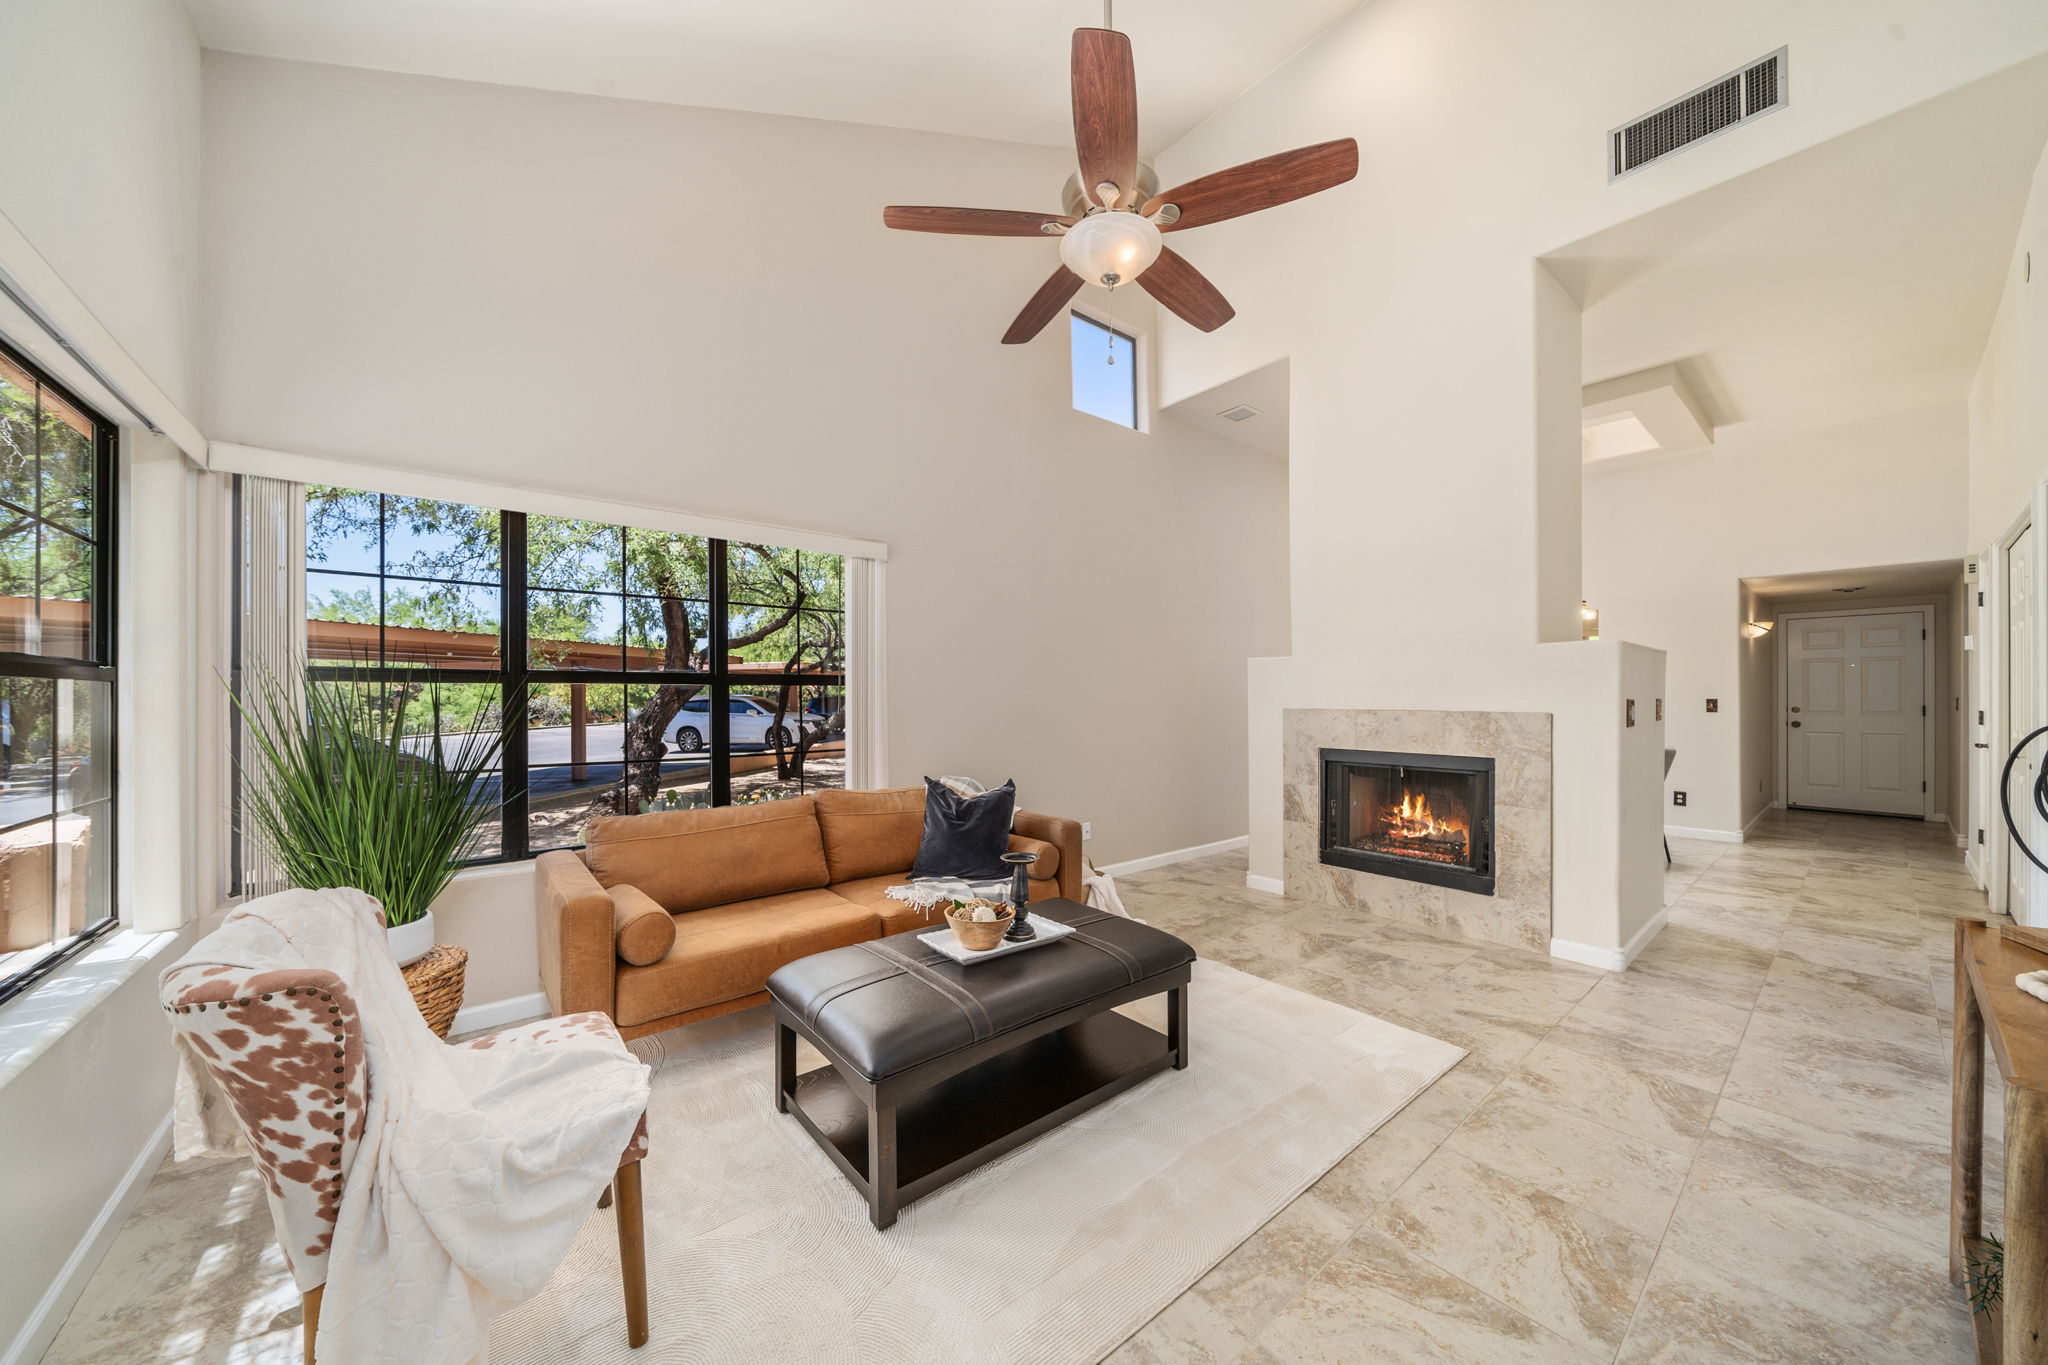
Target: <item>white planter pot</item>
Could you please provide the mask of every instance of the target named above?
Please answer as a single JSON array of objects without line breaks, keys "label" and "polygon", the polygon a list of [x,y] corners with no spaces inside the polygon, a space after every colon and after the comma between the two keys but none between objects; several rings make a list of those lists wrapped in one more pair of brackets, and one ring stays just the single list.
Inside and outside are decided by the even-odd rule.
[{"label": "white planter pot", "polygon": [[425,956],[435,944],[435,928],[432,914],[429,910],[418,919],[403,925],[387,927],[388,942],[399,965],[407,965]]}]

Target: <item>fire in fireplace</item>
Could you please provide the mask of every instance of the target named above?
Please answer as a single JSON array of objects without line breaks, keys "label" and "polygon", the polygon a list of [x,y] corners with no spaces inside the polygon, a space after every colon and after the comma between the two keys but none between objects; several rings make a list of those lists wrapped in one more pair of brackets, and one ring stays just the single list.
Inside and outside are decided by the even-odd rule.
[{"label": "fire in fireplace", "polygon": [[1494,761],[1489,758],[1326,749],[1322,751],[1321,861],[1326,864],[1491,895],[1495,886],[1492,794]]}]

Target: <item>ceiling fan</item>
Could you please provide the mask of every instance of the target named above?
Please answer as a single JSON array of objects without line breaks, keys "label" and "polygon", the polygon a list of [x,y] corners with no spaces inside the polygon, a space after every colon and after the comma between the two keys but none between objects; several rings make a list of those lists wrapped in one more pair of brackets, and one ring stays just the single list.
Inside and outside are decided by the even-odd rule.
[{"label": "ceiling fan", "polygon": [[1358,155],[1355,139],[1346,138],[1294,149],[1235,166],[1160,192],[1150,167],[1139,161],[1135,78],[1129,37],[1107,26],[1076,29],[1072,46],[1072,107],[1079,172],[1068,183],[1064,215],[953,207],[890,206],[883,210],[884,225],[901,230],[981,236],[1059,236],[1062,265],[1035,293],[1001,339],[1006,344],[1022,344],[1037,335],[1086,282],[1113,287],[1136,281],[1159,303],[1205,333],[1233,318],[1235,309],[1201,273],[1162,242],[1162,233],[1207,225],[1280,205],[1345,183],[1357,175]]}]

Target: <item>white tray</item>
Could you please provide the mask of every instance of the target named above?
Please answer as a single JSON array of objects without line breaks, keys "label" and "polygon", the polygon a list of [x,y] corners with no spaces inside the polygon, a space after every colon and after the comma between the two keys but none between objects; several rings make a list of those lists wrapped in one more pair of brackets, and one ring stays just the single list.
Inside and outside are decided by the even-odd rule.
[{"label": "white tray", "polygon": [[1058,940],[1074,932],[1072,927],[1058,921],[1033,915],[1027,923],[1036,930],[1036,937],[1021,942],[1001,941],[991,949],[977,951],[963,947],[950,926],[917,934],[920,940],[955,961],[967,966],[1038,947]]}]

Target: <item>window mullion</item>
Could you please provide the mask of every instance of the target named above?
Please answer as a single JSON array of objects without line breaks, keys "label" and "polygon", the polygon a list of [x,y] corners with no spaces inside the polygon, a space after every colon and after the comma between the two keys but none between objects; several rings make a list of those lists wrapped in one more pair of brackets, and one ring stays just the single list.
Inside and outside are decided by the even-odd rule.
[{"label": "window mullion", "polygon": [[501,700],[508,722],[512,722],[511,708],[517,707],[516,723],[508,723],[502,757],[501,793],[506,799],[502,817],[501,847],[507,859],[520,860],[529,856],[528,708],[526,694],[528,684],[527,517],[521,512],[501,511]]},{"label": "window mullion", "polygon": [[707,632],[709,658],[705,661],[710,678],[711,710],[710,720],[711,738],[710,770],[712,806],[724,806],[732,804],[730,723],[729,702],[731,683],[728,643],[728,597],[727,582],[728,542],[713,538],[708,545],[710,581],[710,619]]}]

